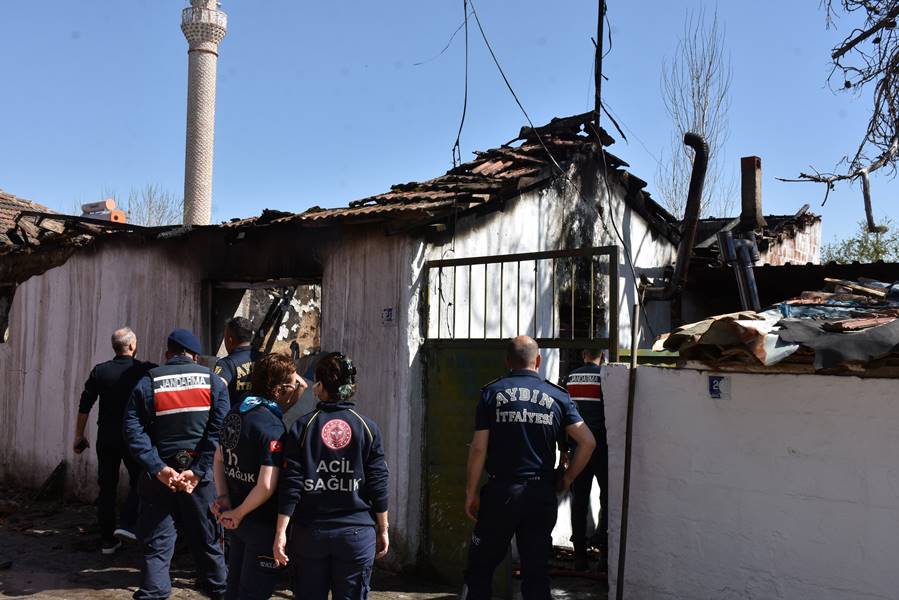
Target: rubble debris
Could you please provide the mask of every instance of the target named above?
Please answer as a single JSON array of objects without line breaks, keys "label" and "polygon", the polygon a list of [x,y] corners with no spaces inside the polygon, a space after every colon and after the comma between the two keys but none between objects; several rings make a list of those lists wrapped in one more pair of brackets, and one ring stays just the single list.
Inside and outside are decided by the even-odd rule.
[{"label": "rubble debris", "polygon": [[861,293],[866,296],[872,296],[878,298],[887,298],[887,293],[885,290],[872,288],[853,282],[830,278],[825,278],[825,282],[834,286],[837,287],[847,288]]},{"label": "rubble debris", "polygon": [[658,339],[653,350],[678,351],[680,364],[695,362],[714,368],[731,367],[745,367],[754,370],[777,365],[777,369],[797,372],[866,373],[872,376],[899,377],[899,282],[887,283],[866,279],[855,281],[825,278],[825,290],[807,291],[758,313],[748,311],[720,315],[680,327]]}]

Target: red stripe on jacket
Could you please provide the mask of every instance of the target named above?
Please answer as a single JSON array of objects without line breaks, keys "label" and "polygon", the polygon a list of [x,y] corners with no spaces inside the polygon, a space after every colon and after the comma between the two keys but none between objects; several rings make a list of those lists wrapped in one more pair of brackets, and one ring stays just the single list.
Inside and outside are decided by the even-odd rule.
[{"label": "red stripe on jacket", "polygon": [[566,387],[571,397],[586,398],[594,398],[598,400],[601,398],[601,384],[568,383]]},{"label": "red stripe on jacket", "polygon": [[211,389],[207,387],[183,390],[169,391],[155,391],[154,395],[155,409],[157,413],[171,410],[189,408],[207,408],[211,407]]}]

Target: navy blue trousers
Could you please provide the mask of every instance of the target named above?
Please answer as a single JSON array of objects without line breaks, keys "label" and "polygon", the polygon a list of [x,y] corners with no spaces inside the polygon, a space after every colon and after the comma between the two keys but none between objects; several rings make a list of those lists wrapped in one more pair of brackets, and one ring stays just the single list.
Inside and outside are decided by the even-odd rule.
[{"label": "navy blue trousers", "polygon": [[176,510],[180,512],[182,533],[186,536],[194,557],[200,583],[206,592],[214,597],[223,595],[226,589],[226,570],[221,539],[221,530],[209,508],[216,495],[212,481],[203,481],[189,494],[182,492],[171,492],[156,479],[145,475],[140,478],[139,489],[141,508],[138,520],[138,534],[143,550],[142,579],[141,586],[134,595],[135,600],[160,600],[168,598],[171,592],[170,565],[177,535],[173,515]]},{"label": "navy blue trousers", "polygon": [[600,519],[597,529],[596,534],[599,539],[599,548],[608,549],[608,447],[606,439],[605,430],[592,430],[597,442],[597,446],[585,468],[571,486],[571,513],[572,535],[571,539],[576,554],[586,554],[587,542],[586,533],[588,512],[590,508],[590,491],[595,478],[600,488],[600,500],[601,504]]},{"label": "navy blue trousers", "polygon": [[282,569],[276,566],[272,553],[274,539],[275,523],[258,522],[245,519],[238,529],[229,532],[228,578],[226,600],[267,600],[272,595],[281,573]]},{"label": "navy blue trousers", "polygon": [[522,567],[522,580],[521,592],[524,600],[551,600],[549,566],[552,550],[552,531],[557,518],[557,503],[553,481],[534,481],[518,483],[508,483],[491,480],[481,489],[478,519],[471,537],[465,579],[468,594],[466,600],[490,600],[492,596],[492,580],[494,571],[506,556],[512,537],[515,536]]},{"label": "navy blue trousers", "polygon": [[310,527],[298,526],[294,528],[290,540],[290,564],[292,568],[292,583],[294,598],[305,600],[327,600],[330,591],[332,600],[365,600],[368,596],[376,546],[376,535],[374,526],[348,526],[338,525],[329,527]]}]

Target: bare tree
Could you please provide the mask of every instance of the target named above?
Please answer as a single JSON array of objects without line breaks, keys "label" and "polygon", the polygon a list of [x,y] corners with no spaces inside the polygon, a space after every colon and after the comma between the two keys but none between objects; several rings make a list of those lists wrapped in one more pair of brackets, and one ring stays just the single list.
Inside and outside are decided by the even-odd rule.
[{"label": "bare tree", "polygon": [[[108,187],[102,190],[99,198],[116,200],[116,206],[127,213],[128,222],[149,227],[171,225],[182,223],[183,211],[183,200],[154,184],[148,184],[140,189],[132,188],[124,204],[115,190]],[[95,200],[74,200],[71,209],[72,214],[80,214],[82,205]]]},{"label": "bare tree", "polygon": [[723,148],[729,135],[728,118],[730,103],[731,63],[725,48],[725,30],[719,26],[716,12],[709,20],[703,10],[689,13],[673,59],[662,66],[661,89],[666,108],[675,125],[670,148],[663,158],[656,174],[658,193],[669,210],[677,216],[683,216],[692,168],[693,151],[682,144],[684,134],[691,131],[703,135],[710,146],[710,161],[701,206],[702,215],[714,210],[720,216],[727,216],[733,208],[734,179],[725,175],[723,160]]},{"label": "bare tree", "polygon": [[870,173],[885,168],[894,177],[899,163],[899,25],[899,0],[821,0],[826,11],[828,28],[836,27],[839,16],[848,17],[855,14],[863,16],[864,22],[861,27],[852,29],[831,53],[832,69],[827,83],[843,91],[854,91],[858,94],[867,89],[873,90],[873,102],[867,127],[853,154],[846,154],[833,172],[800,173],[798,180],[825,183],[828,194],[837,182],[860,179],[868,229],[872,233],[885,231],[885,227],[877,225],[874,221],[869,179]]},{"label": "bare tree", "polygon": [[129,192],[127,202],[124,208],[128,214],[129,222],[146,226],[158,226],[178,224],[182,221],[183,213],[183,200],[174,196],[171,192],[160,189],[158,185],[148,184],[139,190],[133,189]]}]

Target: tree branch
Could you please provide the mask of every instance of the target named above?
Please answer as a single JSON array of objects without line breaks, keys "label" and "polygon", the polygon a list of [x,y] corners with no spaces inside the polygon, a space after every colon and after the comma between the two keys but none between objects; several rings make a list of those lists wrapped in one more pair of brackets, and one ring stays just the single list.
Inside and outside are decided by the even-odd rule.
[{"label": "tree branch", "polygon": [[[895,26],[896,19],[899,18],[899,4],[871,27],[843,44],[832,52],[832,58],[835,62],[860,43],[891,24]],[[870,12],[873,9],[867,8]]]}]

